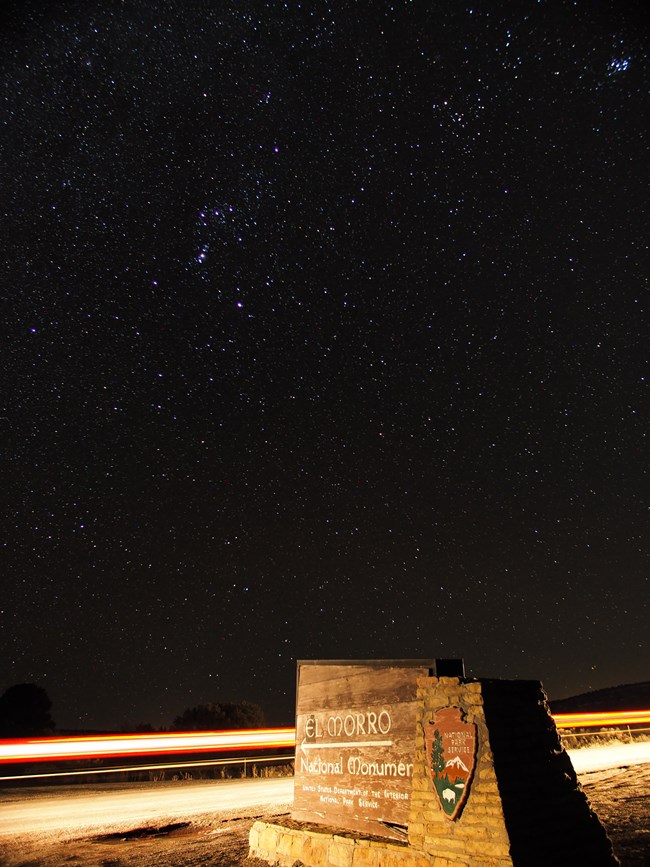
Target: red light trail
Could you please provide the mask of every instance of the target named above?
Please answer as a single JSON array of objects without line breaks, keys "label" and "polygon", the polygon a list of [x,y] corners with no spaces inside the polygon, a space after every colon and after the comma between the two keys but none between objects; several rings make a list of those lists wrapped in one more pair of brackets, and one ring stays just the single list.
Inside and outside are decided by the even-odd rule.
[{"label": "red light trail", "polygon": [[[0,763],[37,762],[114,757],[119,756],[140,756],[224,751],[231,750],[261,750],[295,746],[295,728],[199,732],[113,735],[0,740]],[[650,724],[650,710],[640,711],[606,712],[573,714],[555,714],[553,718],[558,729],[605,727],[609,726]]]},{"label": "red light trail", "polygon": [[250,749],[259,750],[283,747],[293,747],[295,743],[295,728],[278,728],[272,729],[148,734],[143,734],[0,740],[0,763],[106,758],[116,756],[140,756]]}]

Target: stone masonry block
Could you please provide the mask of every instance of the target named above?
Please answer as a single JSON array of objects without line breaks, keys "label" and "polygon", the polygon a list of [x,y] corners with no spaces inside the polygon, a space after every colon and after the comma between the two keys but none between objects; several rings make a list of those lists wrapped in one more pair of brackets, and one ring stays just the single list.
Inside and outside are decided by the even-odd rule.
[{"label": "stone masonry block", "polygon": [[479,770],[478,774],[478,778],[483,781],[496,781],[496,775],[493,766],[487,764]]},{"label": "stone masonry block", "polygon": [[449,820],[443,816],[442,812],[439,808],[435,810],[427,810],[423,815],[423,817],[426,822],[428,827],[437,826],[449,828]]},{"label": "stone masonry block", "polygon": [[292,864],[294,861],[299,859],[303,853],[303,840],[301,836],[292,831],[288,831],[282,834],[277,846],[276,851],[280,856],[284,856],[287,861]]},{"label": "stone masonry block", "polygon": [[331,837],[325,837],[313,834],[310,834],[305,837],[301,854],[298,858],[305,863],[311,865],[316,865],[316,867],[327,867],[328,862],[329,848]]},{"label": "stone masonry block", "polygon": [[479,840],[488,840],[490,837],[489,831],[485,824],[477,824],[463,828],[463,835],[468,841]]},{"label": "stone masonry block", "polygon": [[467,851],[467,844],[465,840],[457,839],[447,835],[429,836],[425,836],[425,845],[427,850],[433,852],[439,852],[442,854],[453,854]]},{"label": "stone masonry block", "polygon": [[508,842],[494,841],[481,841],[477,850],[477,854],[484,856],[491,856],[499,858],[510,859]]},{"label": "stone masonry block", "polygon": [[278,845],[281,833],[281,832],[278,828],[268,825],[264,825],[259,832],[258,845],[260,849],[271,852],[275,851]]},{"label": "stone masonry block", "polygon": [[446,858],[439,857],[435,857],[432,863],[432,867],[469,867],[468,861],[463,860],[450,860]]},{"label": "stone masonry block", "polygon": [[378,863],[378,850],[367,848],[362,848],[358,847],[353,851],[352,862],[352,867],[377,867]]},{"label": "stone masonry block", "polygon": [[343,838],[335,838],[329,846],[329,858],[328,863],[329,867],[352,867],[353,851],[353,841],[349,840],[344,843],[342,841]]}]

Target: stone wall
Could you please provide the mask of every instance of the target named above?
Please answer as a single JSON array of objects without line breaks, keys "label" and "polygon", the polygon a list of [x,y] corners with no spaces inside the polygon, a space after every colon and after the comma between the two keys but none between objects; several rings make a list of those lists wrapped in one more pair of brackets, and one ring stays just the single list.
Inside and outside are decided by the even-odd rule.
[{"label": "stone wall", "polygon": [[[427,854],[445,857],[454,864],[463,865],[473,864],[492,867],[512,864],[509,843],[483,708],[483,700],[480,682],[461,683],[458,678],[421,678],[418,682],[419,711],[416,726],[416,753],[408,830],[410,846]],[[467,801],[461,814],[455,821],[450,821],[444,814],[430,780],[425,753],[424,724],[432,718],[434,711],[449,705],[461,707],[467,722],[477,724],[477,748],[476,763]]]},{"label": "stone wall", "polygon": [[[418,678],[415,758],[409,816],[407,845],[372,839],[318,826],[303,826],[290,820],[277,824],[256,822],[250,834],[250,855],[287,867],[297,863],[313,867],[570,867],[612,867],[617,864],[608,837],[589,805],[560,741],[540,683],[535,681],[474,680],[440,677]],[[424,729],[438,711],[449,706],[461,709],[465,721],[476,726],[476,754],[472,779],[468,780],[465,804],[453,820],[446,816],[428,770]]]},{"label": "stone wall", "polygon": [[317,829],[312,826],[299,827],[290,821],[270,823],[256,821],[250,832],[250,856],[259,858],[282,867],[295,867],[296,863],[312,867],[453,867],[446,859],[433,859],[402,844],[370,839],[359,838],[345,832],[338,832],[334,829]]},{"label": "stone wall", "polygon": [[[444,857],[454,864],[481,867],[536,867],[588,865],[592,867],[609,867],[618,863],[605,832],[589,805],[575,775],[568,756],[562,747],[540,683],[535,681],[463,680],[456,678],[421,678],[418,682],[419,711],[417,723],[416,754],[409,824],[409,842],[412,847],[431,856]],[[444,815],[427,771],[423,726],[438,709],[450,705],[462,708],[466,721],[477,726],[477,753],[473,778],[463,812],[452,822]]]}]

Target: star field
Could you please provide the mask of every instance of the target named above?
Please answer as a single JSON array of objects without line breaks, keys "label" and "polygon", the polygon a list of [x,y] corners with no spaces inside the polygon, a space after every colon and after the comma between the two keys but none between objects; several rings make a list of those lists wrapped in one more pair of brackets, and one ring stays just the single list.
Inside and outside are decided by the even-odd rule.
[{"label": "star field", "polygon": [[0,432],[4,464],[0,688],[31,681],[47,688],[59,727],[166,725],[186,707],[202,702],[247,699],[262,704],[271,722],[292,722],[295,659],[463,656],[471,674],[541,679],[552,697],[648,678],[648,400],[647,187],[648,45],[641,3],[491,2],[269,2],[28,0],[4,8],[0,64],[3,380]]}]

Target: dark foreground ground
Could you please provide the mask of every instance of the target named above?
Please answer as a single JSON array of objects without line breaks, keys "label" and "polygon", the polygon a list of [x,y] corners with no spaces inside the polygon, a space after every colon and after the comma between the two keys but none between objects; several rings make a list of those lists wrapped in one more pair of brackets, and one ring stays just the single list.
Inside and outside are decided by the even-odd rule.
[{"label": "dark foreground ground", "polygon": [[[268,818],[290,809],[286,807],[254,807],[232,812],[222,812],[209,817],[157,828],[125,827],[117,833],[65,839],[31,835],[27,832],[19,838],[0,840],[0,867],[144,867],[261,867],[266,863],[255,859],[248,859],[248,833],[255,818]],[[594,808],[607,830],[623,867],[650,867],[650,764],[589,773],[581,775],[581,781]]]},{"label": "dark foreground ground", "polygon": [[615,853],[624,867],[650,867],[650,766],[646,764],[629,767],[589,773],[581,775],[580,779],[593,808],[604,825],[613,844]]}]

